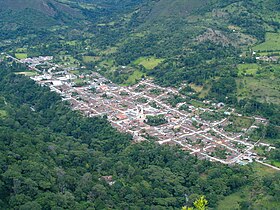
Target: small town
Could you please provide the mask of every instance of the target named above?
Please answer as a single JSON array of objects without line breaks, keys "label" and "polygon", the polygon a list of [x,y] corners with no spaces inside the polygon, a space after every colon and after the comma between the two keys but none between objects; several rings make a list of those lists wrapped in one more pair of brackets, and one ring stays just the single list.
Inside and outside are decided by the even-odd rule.
[{"label": "small town", "polygon": [[[196,156],[200,159],[205,159],[226,164],[236,164],[245,165],[254,161],[261,163],[277,170],[280,170],[276,167],[264,162],[266,158],[260,156],[255,152],[257,147],[264,147],[267,152],[276,148],[264,142],[250,140],[249,134],[261,124],[267,124],[268,120],[258,117],[245,117],[238,113],[232,108],[228,107],[223,103],[213,103],[209,101],[200,102],[193,100],[189,104],[185,102],[173,104],[169,101],[177,97],[184,98],[178,89],[161,87],[153,83],[152,79],[143,79],[139,83],[132,86],[120,86],[113,83],[98,73],[84,74],[77,75],[72,72],[77,69],[66,67],[52,63],[53,56],[30,58],[19,60],[9,55],[5,55],[10,59],[28,65],[29,69],[37,73],[29,77],[40,85],[49,87],[51,91],[53,91],[61,95],[63,101],[68,101],[73,110],[78,110],[86,116],[91,117],[106,116],[109,122],[119,131],[131,134],[135,143],[148,140],[156,141],[161,145],[176,145]],[[239,118],[247,118],[250,123],[249,127],[245,127],[238,132],[232,132],[227,129],[233,122],[229,118]]]}]

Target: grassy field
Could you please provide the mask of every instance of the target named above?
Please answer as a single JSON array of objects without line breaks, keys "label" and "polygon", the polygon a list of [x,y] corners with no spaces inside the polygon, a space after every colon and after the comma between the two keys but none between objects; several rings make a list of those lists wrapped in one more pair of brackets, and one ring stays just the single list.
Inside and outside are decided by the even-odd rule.
[{"label": "grassy field", "polygon": [[135,61],[132,63],[136,65],[141,65],[145,67],[145,68],[150,70],[155,68],[158,64],[162,62],[165,59],[161,59],[153,57],[141,57],[139,58]]},{"label": "grassy field", "polygon": [[208,94],[212,86],[211,82],[208,81],[207,80],[203,86],[199,86],[192,83],[188,85],[194,90],[195,90],[195,92],[199,94],[198,96],[200,99],[205,98]]},{"label": "grassy field", "polygon": [[122,85],[132,85],[136,83],[138,82],[136,81],[139,81],[144,74],[144,73],[138,70],[134,71],[132,75],[130,75],[125,84]]},{"label": "grassy field", "polygon": [[266,33],[266,35],[265,42],[258,45],[254,47],[253,46],[253,50],[258,51],[280,51],[280,33]]},{"label": "grassy field", "polygon": [[280,69],[279,65],[266,63],[264,64],[238,64],[238,72],[239,78],[235,81],[237,81],[237,95],[240,99],[248,97],[254,97],[260,102],[266,102],[271,103],[280,104],[279,94],[280,90]]},{"label": "grassy field", "polygon": [[258,52],[258,55],[263,56],[270,56],[274,54],[279,54],[280,52],[280,51],[272,51],[266,52],[262,51],[264,52]]},{"label": "grassy field", "polygon": [[227,131],[234,132],[241,132],[243,128],[244,129],[247,129],[253,124],[254,120],[244,117],[234,116],[230,116],[229,121],[232,123],[225,127],[226,132]]},{"label": "grassy field", "polygon": [[199,86],[193,83],[192,83],[188,85],[190,86],[190,87],[197,92],[201,92],[203,88],[203,86]]},{"label": "grassy field", "polygon": [[100,53],[98,54],[104,55],[108,55],[116,52],[118,48],[116,47],[112,47],[110,48],[109,48],[105,50],[97,51]]},{"label": "grassy field", "polygon": [[243,74],[246,75],[250,74],[252,75],[256,75],[256,73],[258,70],[259,69],[259,65],[257,64],[239,64],[238,67],[238,76],[242,76]]},{"label": "grassy field", "polygon": [[221,201],[220,200],[218,207],[217,205],[217,210],[234,210],[239,209],[239,204],[237,203],[246,200],[243,198],[241,198],[244,193],[248,192],[248,190],[246,189],[241,190],[243,191],[239,191],[230,195],[225,197],[226,198]]},{"label": "grassy field", "polygon": [[266,177],[264,176],[270,175],[274,175],[272,174],[277,173],[277,171],[271,168],[255,162],[255,163],[252,164],[253,170],[254,171],[256,175]]},{"label": "grassy field", "polygon": [[84,86],[82,85],[86,84],[87,81],[79,78],[78,78],[74,80],[75,85],[78,86]]},{"label": "grassy field", "polygon": [[190,102],[189,100],[189,104],[193,105],[194,107],[199,108],[197,107],[207,108],[207,106],[203,103],[199,101],[195,100],[191,100]]},{"label": "grassy field", "polygon": [[[246,201],[250,200],[249,196],[250,192],[250,190],[246,188],[243,189],[224,198],[224,199],[220,201],[216,209],[219,210],[239,210],[240,208],[239,202]],[[253,207],[250,209],[258,209],[275,210],[279,208],[279,202],[274,201],[273,202],[269,196],[264,196],[260,199],[259,199],[253,203]]]},{"label": "grassy field", "polygon": [[252,119],[247,118],[245,117],[231,116],[229,120],[231,121],[232,120],[233,125],[234,125],[241,128],[248,128],[253,124],[254,120]]},{"label": "grassy field", "polygon": [[201,99],[205,98],[209,93],[212,86],[210,85],[206,85],[208,86],[204,86],[202,90],[200,92],[198,97]]},{"label": "grassy field", "polygon": [[[249,199],[250,189],[248,188],[243,188],[237,192],[225,197],[224,199],[220,201],[216,209],[219,210],[233,210],[240,209],[240,208],[238,203],[242,201],[248,201]],[[263,196],[261,199],[256,201],[253,209],[278,209],[280,203],[278,202],[271,201],[269,196]],[[256,175],[264,177],[277,173],[275,170],[255,162],[251,165]]]},{"label": "grassy field", "polygon": [[79,62],[74,57],[70,55],[61,55],[60,58],[61,62],[60,63],[68,67],[76,67]]},{"label": "grassy field", "polygon": [[81,72],[77,70],[73,70],[69,72],[72,74],[79,75],[80,73]]},{"label": "grassy field", "polygon": [[237,85],[238,89],[237,90],[237,94],[240,99],[248,97],[254,97],[260,102],[266,102],[280,104],[279,94],[280,90],[279,81],[280,83],[280,78],[275,77],[269,78],[264,78],[246,77],[242,77],[244,78],[237,79]]},{"label": "grassy field", "polygon": [[114,60],[112,59],[109,59],[102,61],[100,64],[101,67],[113,67],[114,65]]},{"label": "grassy field", "polygon": [[100,60],[100,57],[96,56],[83,56],[83,60],[85,63],[94,62]]},{"label": "grassy field", "polygon": [[18,59],[25,59],[29,56],[25,53],[15,53],[15,57]]},{"label": "grassy field", "polygon": [[280,168],[280,162],[278,161],[271,161],[271,164],[275,166]]}]

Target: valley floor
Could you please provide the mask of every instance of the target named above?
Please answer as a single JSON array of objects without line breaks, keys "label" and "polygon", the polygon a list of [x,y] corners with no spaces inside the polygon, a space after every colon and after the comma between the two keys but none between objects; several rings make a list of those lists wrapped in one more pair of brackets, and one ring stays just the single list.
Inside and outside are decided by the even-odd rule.
[{"label": "valley floor", "polygon": [[[106,116],[110,123],[120,131],[129,133],[134,137],[134,141],[137,142],[148,140],[154,140],[160,144],[177,145],[188,151],[201,159],[206,159],[219,162],[226,164],[233,164],[237,163],[245,165],[251,162],[256,161],[277,170],[278,168],[263,162],[265,158],[258,155],[255,150],[258,146],[265,147],[269,150],[274,149],[271,145],[263,143],[259,141],[252,141],[248,135],[261,124],[267,124],[267,120],[259,117],[244,117],[222,103],[215,104],[210,101],[201,102],[192,99],[188,102],[178,103],[172,106],[170,103],[170,98],[178,97],[185,98],[176,88],[164,88],[154,84],[152,80],[143,80],[135,85],[127,87],[122,87],[117,85],[95,72],[88,74],[78,76],[72,73],[74,69],[65,67],[52,63],[52,57],[43,57],[19,60],[8,55],[7,56],[17,62],[27,63],[34,74],[27,74],[40,85],[49,86],[51,90],[56,92],[62,96],[63,100],[69,102],[74,110],[78,110],[90,117],[99,116]],[[245,124],[241,130],[237,132],[230,132],[228,128],[235,123],[232,119],[241,120]],[[36,67],[42,64],[48,65],[48,71],[43,71]],[[220,116],[213,119],[205,119],[205,115],[216,116]]]}]

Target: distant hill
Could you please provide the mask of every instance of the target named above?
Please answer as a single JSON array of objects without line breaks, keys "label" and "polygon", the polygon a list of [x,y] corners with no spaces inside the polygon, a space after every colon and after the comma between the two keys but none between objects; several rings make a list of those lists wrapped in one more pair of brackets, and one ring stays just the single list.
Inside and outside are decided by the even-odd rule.
[{"label": "distant hill", "polygon": [[0,7],[2,11],[5,10],[11,10],[16,11],[28,9],[33,9],[39,12],[49,16],[53,17],[61,12],[62,12],[76,16],[81,16],[80,12],[76,9],[70,7],[69,5],[61,3],[57,1],[53,0],[0,0]]},{"label": "distant hill", "polygon": [[[279,13],[279,0],[254,0],[250,1],[224,0],[157,0],[155,1],[147,1],[139,6],[132,17],[131,22],[135,27],[133,31],[136,34],[145,34],[145,37],[152,37],[157,40],[153,43],[154,49],[152,51],[156,52],[155,50],[160,48],[159,45],[163,48],[160,54],[170,57],[172,53],[179,54],[184,49],[189,49],[196,45],[206,42],[210,42],[216,44],[226,46],[233,46],[237,48],[246,48],[264,40],[266,31],[276,31],[280,28]],[[126,46],[140,38],[137,36],[130,35],[129,42],[123,42]]]},{"label": "distant hill", "polygon": [[0,39],[14,39],[25,35],[32,34],[37,36],[44,31],[49,30],[51,27],[64,25],[67,26],[76,25],[80,24],[80,20],[86,19],[79,8],[75,8],[71,5],[67,3],[62,3],[58,1],[54,0],[0,0]]}]

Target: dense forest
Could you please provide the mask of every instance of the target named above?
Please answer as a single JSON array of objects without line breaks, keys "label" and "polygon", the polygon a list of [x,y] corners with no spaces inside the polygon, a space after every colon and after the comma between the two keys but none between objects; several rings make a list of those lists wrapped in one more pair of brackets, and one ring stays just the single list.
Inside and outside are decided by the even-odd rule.
[{"label": "dense forest", "polygon": [[[201,195],[205,195],[209,201],[209,207],[215,207],[219,200],[245,186],[254,186],[255,177],[250,167],[228,166],[199,160],[176,147],[161,146],[151,142],[146,142],[139,144],[132,144],[132,138],[128,135],[119,133],[109,125],[105,118],[85,118],[80,113],[71,111],[66,104],[62,103],[59,97],[44,87],[40,87],[26,77],[14,74],[14,72],[22,70],[22,66],[15,64],[10,65],[2,62],[0,67],[1,71],[0,88],[0,107],[1,111],[0,124],[1,163],[0,180],[0,206],[5,209],[103,209],[107,208],[118,209],[163,209],[180,208],[185,205],[185,193],[189,196],[189,205]],[[279,177],[266,177],[263,181],[263,191],[268,192],[273,200],[279,200]],[[249,204],[257,198],[252,197]]]}]

